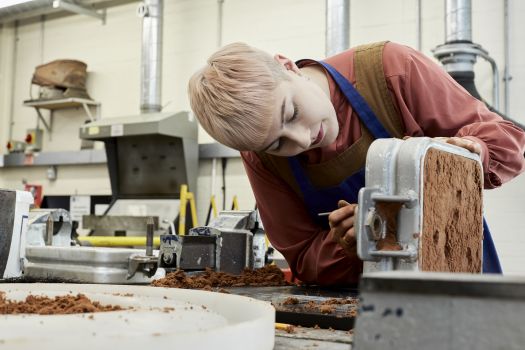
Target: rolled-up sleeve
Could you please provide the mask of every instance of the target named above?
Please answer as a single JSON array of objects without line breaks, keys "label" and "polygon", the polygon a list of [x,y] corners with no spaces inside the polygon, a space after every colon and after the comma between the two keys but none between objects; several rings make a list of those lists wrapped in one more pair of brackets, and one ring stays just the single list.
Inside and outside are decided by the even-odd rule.
[{"label": "rolled-up sleeve", "polygon": [[403,69],[396,72],[387,78],[388,85],[398,105],[408,135],[412,136],[449,137],[455,136],[468,138],[479,143],[483,150],[481,155],[484,171],[484,188],[497,188],[521,173],[525,170],[525,131],[488,109],[484,103],[471,96],[466,90],[453,80],[443,68],[421,53],[407,47],[396,44],[390,44],[385,47],[384,60],[388,66],[388,59],[399,62],[402,60]]}]

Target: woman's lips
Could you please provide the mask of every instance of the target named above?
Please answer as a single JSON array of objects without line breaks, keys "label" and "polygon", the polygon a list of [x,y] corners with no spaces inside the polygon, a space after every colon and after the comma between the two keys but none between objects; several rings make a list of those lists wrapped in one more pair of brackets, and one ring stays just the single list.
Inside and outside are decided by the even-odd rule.
[{"label": "woman's lips", "polygon": [[317,144],[322,141],[322,140],[324,136],[324,132],[322,122],[320,128],[318,135],[317,136],[317,137],[312,144],[312,146],[316,145]]}]

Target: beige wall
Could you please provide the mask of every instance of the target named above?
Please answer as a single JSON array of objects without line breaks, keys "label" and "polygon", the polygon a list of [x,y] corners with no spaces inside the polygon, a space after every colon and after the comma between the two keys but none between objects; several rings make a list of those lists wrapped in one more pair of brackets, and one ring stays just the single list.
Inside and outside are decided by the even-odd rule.
[{"label": "beige wall", "polygon": [[[9,130],[10,103],[13,99],[13,138],[23,139],[26,129],[36,126],[36,114],[32,109],[22,106],[22,101],[29,98],[29,82],[35,66],[58,58],[75,58],[87,62],[89,74],[88,89],[91,96],[102,104],[102,118],[108,118],[139,113],[140,47],[141,20],[136,14],[137,2],[108,9],[106,26],[91,17],[71,16],[45,21],[43,27],[40,22],[20,25],[15,68],[12,61],[14,32],[11,26],[0,28],[0,148],[3,153]],[[242,40],[273,53],[280,52],[296,59],[305,57],[322,58],[324,53],[325,0],[224,0],[222,44]],[[186,83],[189,77],[217,47],[217,0],[165,0],[162,102],[167,112],[190,109],[186,94]],[[417,41],[415,0],[352,0],[350,45],[388,39],[415,47]],[[525,255],[520,253],[525,246],[525,225],[521,219],[525,205],[525,175],[501,189],[486,192],[486,211],[506,272],[521,273],[525,264]],[[58,180],[50,182],[45,179],[45,168],[0,169],[0,187],[21,189],[21,179],[43,184],[46,194],[109,194],[110,189],[105,166],[63,166],[58,168]],[[511,7],[511,97],[510,114],[525,123],[525,100],[519,94],[525,90],[525,61],[519,58],[525,53],[525,24],[519,19],[525,15],[525,1],[510,1]],[[503,72],[503,1],[473,0],[473,39],[489,51],[499,65],[501,76]],[[86,118],[80,109],[55,112],[53,134],[45,137],[44,149],[48,151],[79,150],[78,127]],[[422,14],[423,18],[422,51],[431,56],[431,49],[444,41],[444,1],[423,0]],[[230,160],[227,169],[227,203],[237,193],[241,208],[253,208],[254,200],[240,160]],[[198,183],[199,218],[204,219],[211,187],[211,161],[203,161],[199,168]],[[484,97],[490,101],[491,74],[488,63],[480,62],[476,66],[478,88]],[[217,167],[216,191],[220,204],[221,170]],[[200,142],[212,142],[202,131],[199,136]],[[11,90],[12,74],[15,78],[15,88]]]}]

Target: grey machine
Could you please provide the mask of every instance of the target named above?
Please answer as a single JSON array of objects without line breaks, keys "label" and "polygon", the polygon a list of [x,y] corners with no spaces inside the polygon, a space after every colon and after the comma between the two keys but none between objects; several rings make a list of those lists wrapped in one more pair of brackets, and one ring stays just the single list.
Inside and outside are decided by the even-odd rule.
[{"label": "grey machine", "polygon": [[113,235],[118,232],[131,236],[146,235],[148,241],[146,252],[142,249],[75,246],[68,234],[61,234],[64,227],[70,225],[69,215],[55,211],[33,213],[34,221],[30,227],[23,268],[23,275],[41,280],[56,279],[88,283],[114,283],[123,284],[149,283],[157,269],[157,252],[152,249],[153,236],[167,231],[179,213],[180,184],[188,184],[190,188],[195,187],[198,157],[197,124],[189,112],[174,113],[152,113],[129,117],[105,119],[87,124],[80,129],[80,137],[87,140],[96,140],[105,142],[112,193],[112,202],[104,215],[84,217],[84,228],[91,228],[95,235]]},{"label": "grey machine", "polygon": [[[180,189],[182,184],[187,184],[190,190],[195,190],[198,164],[197,122],[188,111],[177,113],[151,113],[128,117],[112,118],[97,121],[84,125],[80,130],[80,138],[87,140],[104,141],[112,192],[112,201],[104,216],[86,216],[84,228],[91,228],[95,235],[112,235],[117,231],[125,231],[126,235],[143,235],[146,217],[154,217],[157,231],[161,225],[164,232],[178,215],[179,207]],[[125,223],[132,221],[132,217],[141,219],[145,222],[137,232]]]}]

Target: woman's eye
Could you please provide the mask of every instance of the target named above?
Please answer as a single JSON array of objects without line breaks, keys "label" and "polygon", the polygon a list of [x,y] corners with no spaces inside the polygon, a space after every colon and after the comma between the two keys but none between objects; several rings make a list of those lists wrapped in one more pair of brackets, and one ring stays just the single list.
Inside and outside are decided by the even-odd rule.
[{"label": "woman's eye", "polygon": [[280,137],[277,141],[277,142],[276,146],[271,150],[275,152],[280,150],[282,143],[281,139]]},{"label": "woman's eye", "polygon": [[293,103],[294,109],[292,117],[290,120],[290,121],[294,121],[297,118],[299,111],[298,105],[295,103],[294,104]]}]

